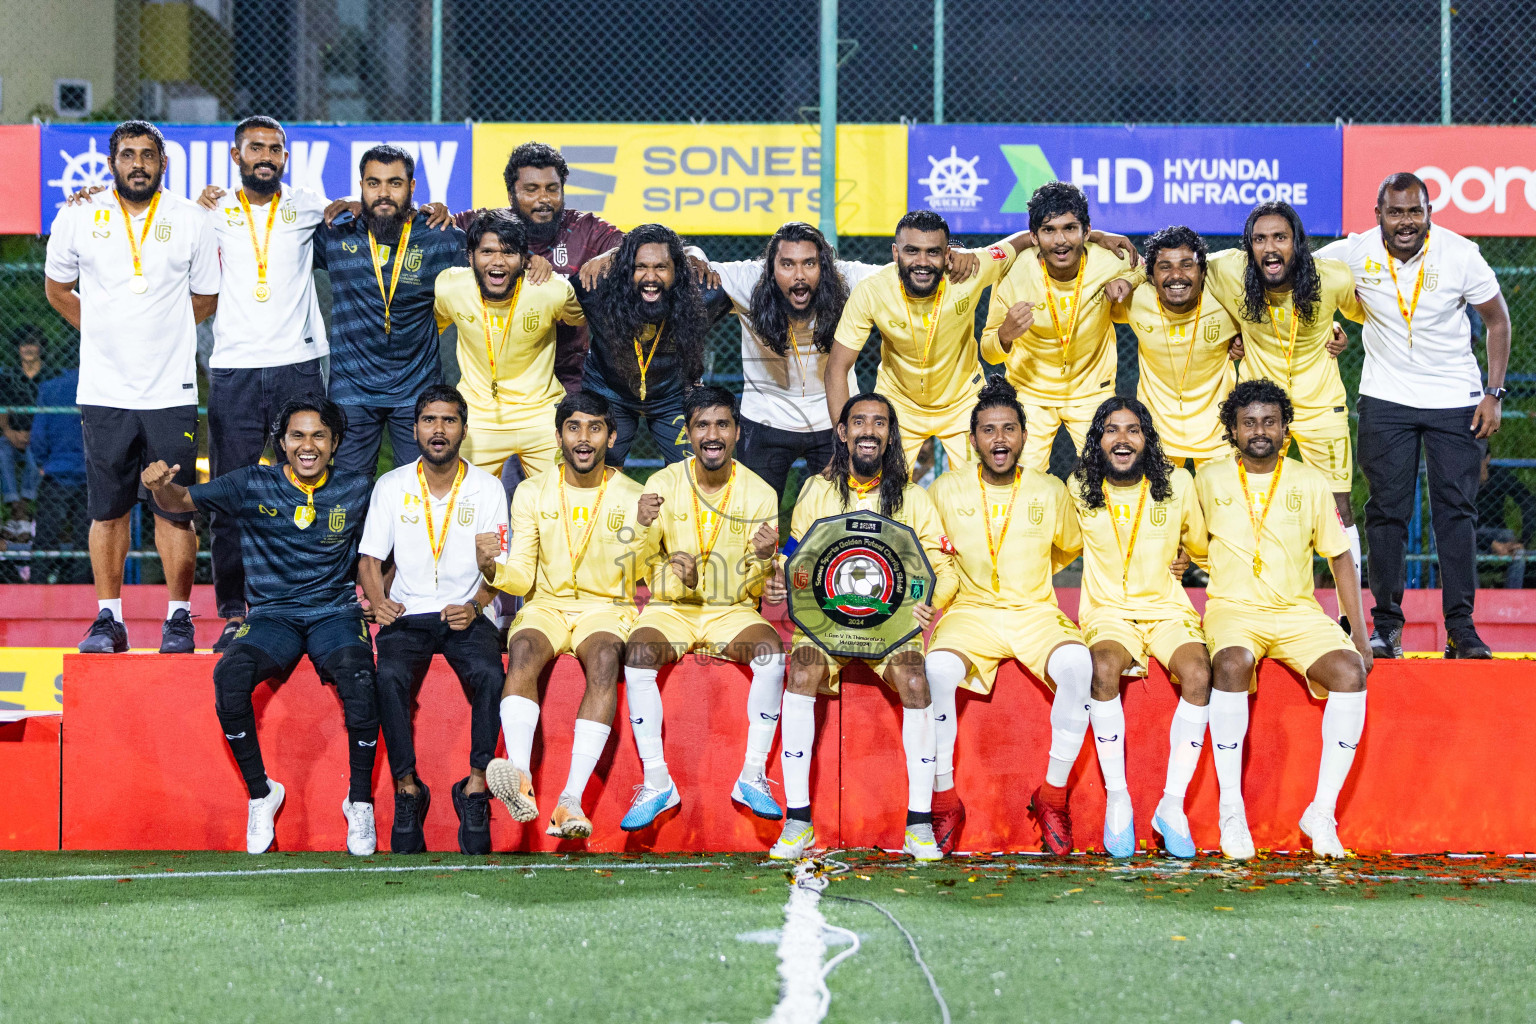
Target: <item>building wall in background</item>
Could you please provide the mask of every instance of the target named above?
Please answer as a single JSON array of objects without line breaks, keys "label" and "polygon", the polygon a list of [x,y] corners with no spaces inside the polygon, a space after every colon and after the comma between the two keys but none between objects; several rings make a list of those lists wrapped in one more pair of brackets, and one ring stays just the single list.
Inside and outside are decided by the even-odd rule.
[{"label": "building wall in background", "polygon": [[113,100],[117,43],[116,4],[113,0],[81,0],[69,3],[37,3],[24,0],[0,0],[0,78],[0,121],[11,123],[27,122],[40,107],[48,118],[56,118],[53,108],[56,79],[82,80],[91,82],[91,108],[97,110],[107,109]]}]

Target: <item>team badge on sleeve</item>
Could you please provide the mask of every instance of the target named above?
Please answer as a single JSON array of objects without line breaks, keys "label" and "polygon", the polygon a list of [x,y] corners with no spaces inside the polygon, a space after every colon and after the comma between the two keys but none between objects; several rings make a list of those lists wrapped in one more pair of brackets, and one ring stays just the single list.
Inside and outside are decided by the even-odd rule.
[{"label": "team badge on sleeve", "polygon": [[987,252],[994,261],[1002,261],[1008,258],[1006,251],[999,245],[988,246]]}]

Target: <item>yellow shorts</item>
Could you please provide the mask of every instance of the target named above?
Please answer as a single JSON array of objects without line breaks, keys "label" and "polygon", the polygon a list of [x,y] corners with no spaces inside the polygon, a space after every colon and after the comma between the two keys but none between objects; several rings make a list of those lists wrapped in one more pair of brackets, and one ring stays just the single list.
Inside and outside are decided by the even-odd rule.
[{"label": "yellow shorts", "polygon": [[507,459],[516,456],[521,463],[525,479],[552,467],[559,460],[560,451],[552,425],[552,416],[542,418],[536,425],[506,427],[477,417],[471,412],[461,454],[471,464],[494,475],[499,475]]},{"label": "yellow shorts", "polygon": [[1111,397],[1107,394],[1086,403],[1072,403],[1055,406],[1039,406],[1024,402],[1027,436],[1020,460],[1022,465],[1044,472],[1048,470],[1051,451],[1059,426],[1066,425],[1075,454],[1080,454],[1095,413],[1105,398]]},{"label": "yellow shorts", "polygon": [[1131,620],[1107,611],[1082,617],[1080,625],[1085,643],[1090,647],[1111,640],[1124,648],[1144,673],[1149,667],[1149,659],[1154,658],[1167,669],[1176,650],[1187,644],[1205,645],[1205,638],[1199,619],[1191,613],[1189,617],[1158,620]]},{"label": "yellow shorts", "polygon": [[1024,608],[997,609],[972,607],[952,608],[944,613],[930,639],[929,650],[948,649],[962,654],[972,663],[972,671],[961,685],[976,692],[990,693],[999,664],[1011,658],[1016,659],[1034,676],[1055,690],[1046,676],[1046,665],[1052,652],[1064,643],[1083,644],[1083,638],[1077,627],[1055,605],[1042,603]]},{"label": "yellow shorts", "polygon": [[1333,493],[1346,493],[1351,491],[1353,464],[1347,411],[1334,412],[1330,410],[1293,421],[1289,428],[1304,463],[1322,472],[1328,479]]},{"label": "yellow shorts", "polygon": [[[1208,647],[1213,657],[1221,650],[1230,647],[1249,649],[1256,661],[1266,657],[1279,661],[1305,677],[1308,669],[1325,655],[1338,650],[1355,652],[1355,647],[1336,621],[1328,616],[1315,602],[1281,610],[1258,609],[1216,599],[1208,602],[1204,616],[1204,630]],[[1326,698],[1327,691],[1308,680],[1307,686],[1315,697]],[[1257,689],[1257,673],[1250,683],[1250,693]]]},{"label": "yellow shorts", "polygon": [[654,600],[647,604],[633,624],[631,634],[645,628],[657,630],[677,649],[679,655],[698,650],[715,657],[723,656],[723,649],[744,631],[755,626],[773,629],[754,608],[743,604],[720,605],[697,605],[669,603]]},{"label": "yellow shorts", "polygon": [[532,630],[544,635],[556,657],[563,653],[574,653],[589,638],[598,633],[611,633],[621,641],[627,639],[635,620],[636,610],[602,600],[578,605],[562,604],[533,598],[526,602],[511,624],[509,631],[509,643],[522,630]]},{"label": "yellow shorts", "polygon": [[966,463],[974,463],[976,458],[970,442],[970,417],[974,402],[973,398],[967,399],[946,410],[936,411],[921,408],[912,404],[902,395],[895,393],[885,393],[895,409],[902,438],[903,451],[910,471],[919,451],[929,437],[937,438],[946,452],[951,468]]},{"label": "yellow shorts", "polygon": [[840,670],[849,664],[860,661],[869,665],[874,673],[885,683],[885,672],[897,659],[914,655],[921,657],[924,652],[921,637],[915,638],[878,661],[871,661],[867,659],[836,657],[828,654],[812,640],[797,628],[791,638],[790,662],[792,667],[797,657],[819,657],[827,664],[828,678],[821,688],[822,693],[837,694],[840,689]]}]

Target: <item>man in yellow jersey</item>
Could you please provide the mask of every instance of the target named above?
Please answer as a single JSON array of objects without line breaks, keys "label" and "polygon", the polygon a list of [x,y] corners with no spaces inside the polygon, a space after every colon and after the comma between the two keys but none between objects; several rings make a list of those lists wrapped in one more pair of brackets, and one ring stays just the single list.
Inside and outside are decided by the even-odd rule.
[{"label": "man in yellow jersey", "polygon": [[1235,383],[1233,342],[1240,330],[1230,314],[1217,302],[1204,298],[1207,246],[1199,234],[1185,226],[1170,226],[1147,238],[1144,257],[1148,280],[1138,285],[1127,302],[1114,304],[1113,321],[1130,325],[1137,338],[1140,369],[1136,398],[1149,409],[1165,454],[1177,467],[1192,459],[1196,470],[1211,460],[1231,453],[1218,417],[1219,405]]},{"label": "man in yellow jersey", "polygon": [[556,324],[581,325],[586,321],[571,284],[563,277],[542,274],[538,284],[528,270],[529,250],[526,225],[507,210],[487,210],[476,216],[466,231],[470,267],[454,267],[440,273],[435,283],[435,313],[439,334],[451,324],[457,324],[457,355],[461,376],[459,387],[469,406],[468,432],[463,445],[463,457],[477,467],[498,476],[508,457],[518,457],[525,479],[549,469],[559,455],[559,441],[548,430],[549,411],[566,394],[555,373]]},{"label": "man in yellow jersey", "polygon": [[1024,251],[992,293],[981,349],[982,359],[1005,365],[1008,379],[1016,387],[1031,430],[1021,459],[1025,466],[1044,472],[1048,468],[1052,446],[1061,424],[1068,429],[1074,452],[1079,451],[1095,409],[1115,387],[1116,345],[1110,305],[1130,295],[1130,272],[1133,265],[1090,237],[1089,205],[1080,187],[1057,180],[1038,187],[1028,202],[1029,221],[1036,248]]},{"label": "man in yellow jersey", "polygon": [[1162,836],[1169,854],[1188,859],[1196,852],[1182,803],[1201,753],[1207,723],[1211,670],[1198,615],[1170,568],[1182,548],[1203,559],[1206,528],[1188,471],[1169,464],[1151,413],[1140,401],[1116,396],[1106,400],[1094,415],[1076,472],[1068,482],[1080,526],[1084,556],[1079,622],[1094,663],[1090,718],[1107,793],[1104,839],[1106,850],[1116,857],[1129,857],[1136,851],[1133,818],[1125,771],[1125,719],[1119,692],[1123,675],[1144,675],[1155,657],[1178,683],[1182,694],[1170,728],[1170,752],[1163,797],[1151,820],[1152,829]]},{"label": "man in yellow jersey", "polygon": [[515,595],[532,595],[509,627],[510,660],[500,710],[508,758],[493,759],[486,767],[487,784],[518,822],[531,821],[537,814],[530,773],[531,748],[539,717],[538,680],[545,666],[562,652],[576,655],[586,675],[586,689],[577,714],[569,776],[545,831],[561,838],[586,838],[593,827],[581,808],[582,795],[605,746],[617,704],[617,683],[626,639],[635,618],[635,586],[655,548],[659,530],[636,523],[641,486],[604,462],[615,433],[607,401],[589,391],[563,398],[555,413],[562,462],[518,486],[512,503],[510,552],[498,534],[477,534],[477,555],[481,570],[493,587]]},{"label": "man in yellow jersey", "polygon": [[1013,387],[1002,375],[993,375],[981,391],[971,413],[971,442],[981,458],[977,465],[964,464],[942,476],[930,490],[944,527],[943,549],[954,559],[958,593],[931,636],[926,664],[939,740],[935,808],[936,827],[952,849],[965,812],[953,792],[953,756],[957,726],[955,698],[958,687],[989,694],[999,665],[1012,657],[1055,692],[1051,713],[1052,739],[1045,783],[1034,792],[1030,803],[1049,851],[1060,856],[1072,850],[1066,786],[1088,727],[1092,663],[1079,631],[1056,604],[1051,575],[1073,560],[1080,544],[1077,520],[1062,481],[1019,463],[1028,438],[1024,411]]},{"label": "man in yellow jersey", "polygon": [[966,431],[968,410],[983,381],[973,334],[976,312],[983,290],[997,283],[1014,261],[1016,253],[1029,244],[1029,234],[1023,231],[975,253],[980,259],[980,270],[963,281],[946,280],[945,273],[952,258],[948,225],[941,216],[930,211],[912,211],[903,216],[896,227],[892,250],[894,261],[854,286],[845,303],[826,365],[824,380],[829,415],[836,420],[849,398],[848,375],[873,328],[881,335],[881,358],[875,386],[901,420],[904,461],[910,466],[928,437],[939,438],[952,464],[970,460]]},{"label": "man in yellow jersey", "polygon": [[[1220,793],[1221,844],[1224,855],[1241,860],[1254,855],[1241,792],[1243,750],[1258,659],[1270,656],[1304,676],[1312,696],[1327,699],[1322,721],[1323,748],[1314,799],[1299,822],[1320,857],[1345,857],[1334,819],[1336,800],[1349,772],[1365,721],[1367,676],[1372,665],[1357,579],[1337,511],[1330,501],[1330,482],[1317,468],[1282,457],[1294,410],[1284,390],[1270,380],[1241,381],[1223,404],[1220,415],[1238,455],[1209,464],[1196,475],[1195,489],[1207,521],[1210,577],[1204,627],[1213,662],[1214,687],[1209,707],[1209,723]],[[1354,631],[1348,638],[1313,597],[1313,551],[1329,559],[1340,605]]]},{"label": "man in yellow jersey", "polygon": [[[838,413],[832,461],[826,469],[806,481],[793,510],[790,543],[795,546],[817,520],[854,511],[872,511],[910,527],[916,534],[938,578],[931,603],[915,605],[914,618],[924,630],[932,621],[934,607],[942,607],[953,593],[954,581],[948,557],[941,550],[941,524],[927,493],[908,479],[898,415],[886,396],[868,391],[848,399]],[[814,709],[817,692],[839,690],[841,669],[855,659],[831,657],[798,629],[793,636],[788,681],[782,707],[781,725],[787,817],[781,836],[769,851],[769,858],[797,860],[815,841],[810,805],[810,768],[815,735]],[[903,706],[902,735],[909,791],[903,850],[921,862],[941,859],[942,854],[934,838],[931,811],[935,748],[934,720],[924,671],[922,640],[915,638],[871,667],[897,693]],[[782,581],[777,579],[769,597],[776,600],[782,593]]]},{"label": "man in yellow jersey", "polygon": [[620,827],[631,832],[649,826],[659,813],[677,805],[680,799],[665,760],[662,741],[663,711],[657,680],[659,670],[693,650],[751,667],[752,681],[747,703],[748,719],[747,759],[730,797],[761,817],[776,821],[784,815],[769,790],[765,764],[777,729],[785,666],[781,636],[758,612],[759,596],[773,570],[778,547],[778,496],[763,479],[733,458],[740,432],[736,395],[718,386],[699,386],[684,393],[685,424],[695,457],[659,470],[646,483],[638,517],[643,526],[659,519],[662,551],[647,575],[653,597],[638,617],[626,648],[624,675],[628,710],[646,777]]}]

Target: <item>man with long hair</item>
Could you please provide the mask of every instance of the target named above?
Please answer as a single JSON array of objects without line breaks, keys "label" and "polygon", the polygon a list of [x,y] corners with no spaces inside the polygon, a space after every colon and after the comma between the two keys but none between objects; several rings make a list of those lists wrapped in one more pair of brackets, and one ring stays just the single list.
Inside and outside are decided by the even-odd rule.
[{"label": "man with long hair", "polygon": [[1096,406],[1115,388],[1116,346],[1110,307],[1130,294],[1130,276],[1135,262],[1105,246],[1105,235],[1092,235],[1087,197],[1076,184],[1056,181],[1041,185],[1028,200],[1029,222],[1035,246],[1023,252],[992,294],[981,349],[983,359],[1005,365],[1009,381],[1017,388],[1031,429],[1022,460],[1027,467],[1045,472],[1059,427],[1066,426],[1074,451],[1079,451]]},{"label": "man with long hair", "polygon": [[1072,850],[1067,783],[1089,725],[1088,702],[1093,665],[1078,629],[1058,608],[1050,576],[1073,560],[1080,545],[1077,521],[1062,481],[1021,463],[1027,440],[1026,415],[1010,382],[1001,375],[991,376],[971,409],[971,442],[980,461],[957,466],[934,483],[931,494],[944,527],[943,548],[953,559],[959,588],[955,598],[933,633],[926,665],[938,734],[935,827],[947,849],[954,846],[965,812],[954,790],[954,752],[957,724],[956,689],[990,694],[999,664],[1013,658],[1054,692],[1051,714],[1051,744],[1045,781],[1033,794],[1030,805],[1049,852],[1064,856]]},{"label": "man with long hair", "polygon": [[563,652],[575,655],[585,672],[585,691],[577,713],[569,772],[545,832],[564,839],[588,838],[593,828],[582,807],[583,794],[607,743],[618,700],[617,686],[625,644],[636,615],[635,589],[655,550],[659,528],[637,520],[641,486],[605,461],[616,434],[607,400],[590,389],[564,397],[554,412],[554,423],[561,450],[561,462],[518,486],[512,501],[510,548],[497,532],[477,535],[477,554],[481,571],[493,587],[516,596],[531,595],[509,628],[509,666],[499,705],[507,756],[490,761],[485,771],[489,788],[518,822],[531,822],[538,814],[531,778],[531,753],[539,716],[539,679],[545,667]]},{"label": "man with long hair", "polygon": [[[953,593],[955,583],[947,554],[943,551],[941,522],[926,491],[909,481],[897,412],[888,397],[869,391],[849,398],[841,408],[836,429],[837,440],[829,466],[806,481],[794,507],[791,529],[792,543],[797,544],[817,520],[854,511],[874,512],[910,527],[917,535],[938,578],[934,595],[914,606],[914,619],[925,630]],[[817,692],[838,692],[842,670],[855,659],[830,656],[797,628],[792,640],[789,673],[780,721],[787,820],[768,857],[776,859],[798,860],[815,841],[810,802],[810,773],[815,734],[814,708]],[[923,643],[919,636],[877,662],[866,662],[897,694],[903,706],[902,734],[908,780],[908,809],[903,849],[919,861],[939,860],[943,855],[934,837],[931,808],[936,750],[933,713],[923,662]],[[778,578],[773,597],[783,595],[782,578]]]},{"label": "man with long hair", "polygon": [[693,651],[750,667],[752,679],[747,701],[748,726],[746,762],[729,796],[761,818],[779,820],[783,815],[769,788],[765,763],[778,727],[785,665],[782,640],[757,609],[763,586],[773,573],[778,547],[778,497],[759,476],[733,458],[740,432],[736,395],[718,386],[702,386],[689,390],[684,398],[689,438],[696,455],[687,461],[670,464],[650,477],[640,501],[640,524],[660,523],[661,549],[647,575],[652,597],[636,621],[626,648],[624,675],[628,712],[646,777],[620,827],[632,831],[648,827],[659,813],[677,805],[681,799],[667,766],[662,743],[663,712],[657,673]]},{"label": "man with long hair", "polygon": [[1182,548],[1203,559],[1206,527],[1189,472],[1168,462],[1150,410],[1138,400],[1115,396],[1106,400],[1095,413],[1076,469],[1068,484],[1080,527],[1085,556],[1078,619],[1094,665],[1089,715],[1107,793],[1104,844],[1111,856],[1130,857],[1135,851],[1134,823],[1126,776],[1126,723],[1119,692],[1123,675],[1145,675],[1154,657],[1177,682],[1181,693],[1170,731],[1170,754],[1163,798],[1150,820],[1171,855],[1188,859],[1196,852],[1182,804],[1201,753],[1207,724],[1211,669],[1198,614],[1171,569]]},{"label": "man with long hair", "polygon": [[666,463],[682,461],[689,453],[682,398],[687,387],[701,383],[709,328],[730,311],[730,300],[717,288],[701,288],[679,235],[662,224],[644,224],[629,232],[612,255],[574,281],[576,292],[588,319],[590,342],[583,371],[582,388],[594,390],[609,404],[615,423],[614,442],[607,455],[610,466],[622,467],[642,419]]},{"label": "man with long hair", "polygon": [[350,773],[348,794],[341,806],[347,822],[347,849],[352,855],[371,856],[376,848],[372,780],[379,730],[376,678],[370,634],[357,598],[356,554],[369,506],[372,474],[349,474],[333,467],[333,455],[347,432],[346,416],[336,404],[316,394],[289,399],[274,421],[271,442],[280,464],[247,466],[190,489],[175,481],[179,467],[157,460],[143,471],[142,479],[160,507],[187,513],[215,511],[238,518],[249,615],[213,669],[216,714],[249,793],[247,849],[252,855],[267,852],[275,837],[275,818],[284,801],[285,787],[268,777],[258,741],[252,693],[260,682],[285,679],[306,653],[322,680],[335,686],[344,710]]},{"label": "man with long hair", "polygon": [[[1362,733],[1366,710],[1366,679],[1372,665],[1355,568],[1324,473],[1309,465],[1283,457],[1293,412],[1289,397],[1276,382],[1261,379],[1240,381],[1222,405],[1221,418],[1237,455],[1210,463],[1196,474],[1195,491],[1206,520],[1210,573],[1203,627],[1213,664],[1213,689],[1209,706],[1209,724],[1220,793],[1221,848],[1226,857],[1245,860],[1255,855],[1241,792],[1243,750],[1249,719],[1248,697],[1257,684],[1257,662],[1273,657],[1304,677],[1312,697],[1327,700],[1322,720],[1322,753],[1315,796],[1299,825],[1320,857],[1346,857],[1336,830],[1335,807]],[[1313,596],[1313,552],[1329,560],[1340,606],[1353,628],[1348,638]]]}]

